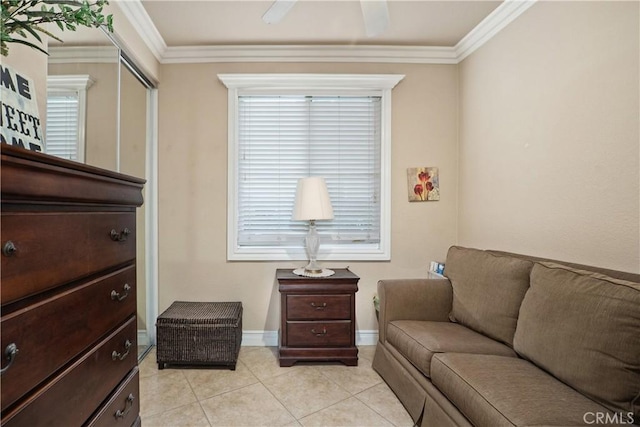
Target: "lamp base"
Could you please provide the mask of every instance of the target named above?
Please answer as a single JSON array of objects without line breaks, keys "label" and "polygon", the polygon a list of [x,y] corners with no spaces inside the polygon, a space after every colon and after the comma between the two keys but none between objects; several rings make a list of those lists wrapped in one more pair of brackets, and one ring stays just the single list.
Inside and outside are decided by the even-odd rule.
[{"label": "lamp base", "polygon": [[294,270],[293,269],[293,273],[299,276],[319,278],[332,276],[335,272],[329,269],[313,270],[308,270],[305,268],[299,268]]}]

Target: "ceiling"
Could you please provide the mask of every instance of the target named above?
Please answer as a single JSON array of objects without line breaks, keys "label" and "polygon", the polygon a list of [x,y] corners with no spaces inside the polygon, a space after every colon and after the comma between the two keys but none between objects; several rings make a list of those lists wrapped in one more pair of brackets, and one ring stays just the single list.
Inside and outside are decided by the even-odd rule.
[{"label": "ceiling", "polygon": [[385,32],[375,37],[367,38],[360,8],[360,2],[356,0],[331,1],[327,0],[299,0],[279,24],[265,24],[261,17],[272,4],[270,0],[142,0],[143,6],[167,47],[192,46],[289,45],[365,45],[398,46],[454,46],[503,1],[411,0],[388,0],[390,24]]}]

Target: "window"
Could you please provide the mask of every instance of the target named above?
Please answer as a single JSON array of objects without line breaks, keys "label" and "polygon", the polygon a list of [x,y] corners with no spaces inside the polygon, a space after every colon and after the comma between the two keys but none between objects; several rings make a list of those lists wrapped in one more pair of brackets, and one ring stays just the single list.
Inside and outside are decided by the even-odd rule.
[{"label": "window", "polygon": [[389,170],[390,166],[390,91],[404,76],[374,75],[219,75],[220,80],[229,88],[229,195],[228,218],[228,260],[305,260],[304,240],[308,227],[308,223],[291,219],[298,178],[322,175],[326,180],[334,210],[334,220],[317,222],[322,241],[319,258],[327,260],[390,260]]},{"label": "window", "polygon": [[45,145],[45,153],[75,161],[84,162],[86,103],[86,91],[94,81],[87,75],[61,75],[47,77],[47,111]]}]

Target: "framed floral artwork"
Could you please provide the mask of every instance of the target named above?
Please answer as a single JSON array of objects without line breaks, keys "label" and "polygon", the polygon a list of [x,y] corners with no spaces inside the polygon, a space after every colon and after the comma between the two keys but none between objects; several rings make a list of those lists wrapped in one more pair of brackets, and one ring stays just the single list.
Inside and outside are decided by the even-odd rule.
[{"label": "framed floral artwork", "polygon": [[438,167],[418,167],[416,168],[407,168],[408,194],[409,202],[436,201],[440,199]]}]

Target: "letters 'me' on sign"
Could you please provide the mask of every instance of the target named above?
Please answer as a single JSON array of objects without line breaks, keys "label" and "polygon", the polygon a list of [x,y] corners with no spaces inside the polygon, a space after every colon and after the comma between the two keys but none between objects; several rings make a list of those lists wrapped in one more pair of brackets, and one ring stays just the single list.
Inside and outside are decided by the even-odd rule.
[{"label": "letters 'me' on sign", "polygon": [[6,66],[0,66],[0,143],[17,146],[34,151],[43,151],[43,139],[35,93],[35,86],[32,79]]}]

